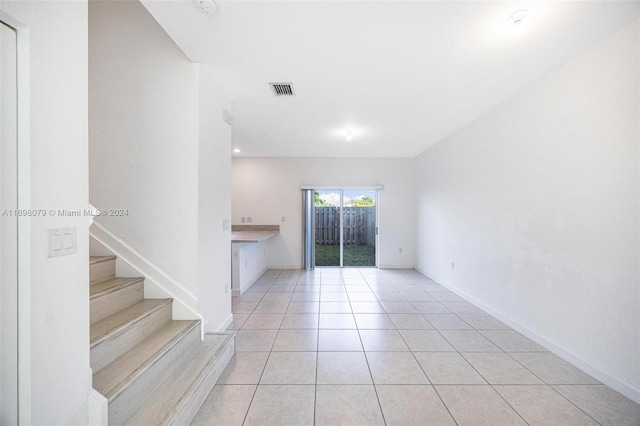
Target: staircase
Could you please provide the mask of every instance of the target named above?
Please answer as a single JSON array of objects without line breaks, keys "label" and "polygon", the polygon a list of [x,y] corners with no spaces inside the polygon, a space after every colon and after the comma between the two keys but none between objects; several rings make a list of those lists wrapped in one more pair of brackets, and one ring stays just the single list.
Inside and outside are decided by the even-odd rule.
[{"label": "staircase", "polygon": [[93,370],[93,387],[108,399],[109,425],[187,425],[191,422],[222,372],[235,352],[234,337],[229,334],[206,334],[201,342],[200,320],[172,320],[172,299],[144,299],[144,277],[115,277],[116,256],[91,256],[90,261],[90,344],[91,366]]}]

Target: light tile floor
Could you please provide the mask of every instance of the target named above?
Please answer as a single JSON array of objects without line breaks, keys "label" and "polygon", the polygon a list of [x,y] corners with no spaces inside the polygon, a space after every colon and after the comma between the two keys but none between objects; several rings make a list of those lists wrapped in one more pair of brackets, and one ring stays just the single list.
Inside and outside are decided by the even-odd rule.
[{"label": "light tile floor", "polygon": [[192,423],[196,425],[453,425],[514,424],[549,425],[640,425],[640,406],[611,389],[426,277],[412,270],[327,269],[313,271],[269,270],[244,295],[233,298],[234,323],[228,329],[237,331],[237,353]]}]

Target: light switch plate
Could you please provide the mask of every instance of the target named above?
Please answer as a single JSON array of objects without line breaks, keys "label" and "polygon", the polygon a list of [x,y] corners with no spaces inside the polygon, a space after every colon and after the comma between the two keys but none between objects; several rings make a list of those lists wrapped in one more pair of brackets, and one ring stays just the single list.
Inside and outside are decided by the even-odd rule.
[{"label": "light switch plate", "polygon": [[72,254],[77,252],[76,228],[65,228],[47,229],[47,254],[49,258],[62,256]]},{"label": "light switch plate", "polygon": [[230,229],[230,220],[228,219],[223,219],[223,231],[226,231]]}]

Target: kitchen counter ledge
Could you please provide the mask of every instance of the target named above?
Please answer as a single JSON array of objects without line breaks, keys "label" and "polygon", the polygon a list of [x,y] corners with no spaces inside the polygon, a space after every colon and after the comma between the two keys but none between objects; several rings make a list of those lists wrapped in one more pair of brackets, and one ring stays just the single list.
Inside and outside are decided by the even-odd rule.
[{"label": "kitchen counter ledge", "polygon": [[241,243],[254,243],[263,241],[273,237],[279,234],[280,225],[248,225],[244,224],[242,225],[232,225],[231,234],[231,241]]}]

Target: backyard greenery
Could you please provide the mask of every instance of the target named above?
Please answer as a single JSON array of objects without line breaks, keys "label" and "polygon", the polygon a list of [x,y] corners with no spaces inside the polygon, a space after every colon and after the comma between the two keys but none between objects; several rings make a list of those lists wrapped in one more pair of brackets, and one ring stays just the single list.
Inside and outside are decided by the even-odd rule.
[{"label": "backyard greenery", "polygon": [[[364,244],[362,245],[344,245],[344,266],[375,266],[375,247]],[[315,251],[316,266],[339,266],[340,247],[338,244],[332,245],[324,245],[316,244]]]},{"label": "backyard greenery", "polygon": [[356,207],[372,207],[375,205],[375,201],[372,197],[368,196],[363,196],[362,198],[353,200],[353,206]]},{"label": "backyard greenery", "polygon": [[[370,196],[362,196],[364,197],[352,199],[349,203],[349,199],[345,200],[345,206],[362,207],[371,207],[375,206],[375,200]],[[315,191],[314,194],[315,207],[338,207],[328,202],[323,198],[321,196],[318,191]]]},{"label": "backyard greenery", "polygon": [[317,191],[316,190],[314,194],[315,198],[315,205],[316,207],[320,207],[331,206],[323,199],[322,199]]}]

